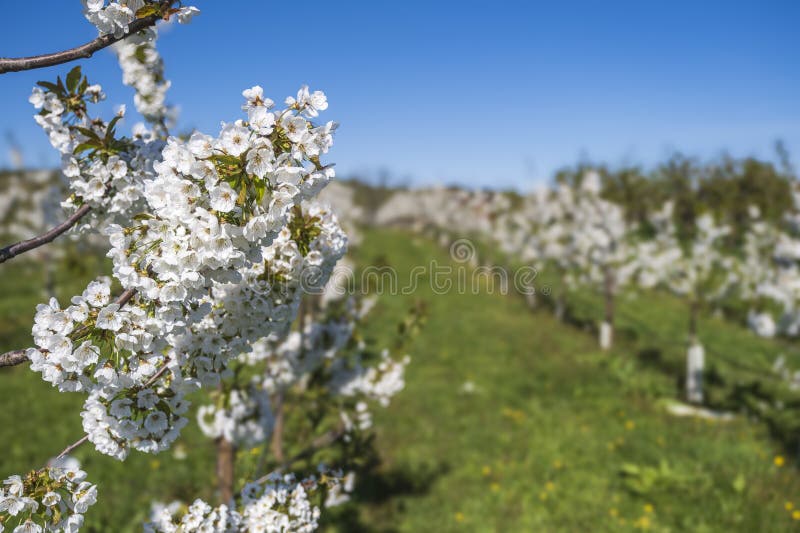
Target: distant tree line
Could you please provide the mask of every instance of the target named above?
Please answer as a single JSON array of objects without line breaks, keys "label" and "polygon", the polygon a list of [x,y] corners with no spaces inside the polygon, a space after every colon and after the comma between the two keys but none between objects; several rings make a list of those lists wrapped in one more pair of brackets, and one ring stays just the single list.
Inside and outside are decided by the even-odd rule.
[{"label": "distant tree line", "polygon": [[555,177],[557,183],[578,185],[588,171],[595,170],[601,175],[603,186],[602,196],[623,206],[629,222],[637,223],[643,232],[649,232],[648,215],[671,199],[675,204],[674,214],[679,236],[683,241],[693,238],[695,218],[704,213],[712,213],[718,222],[731,226],[731,245],[738,243],[749,223],[751,206],[760,209],[761,218],[779,225],[786,212],[794,207],[792,189],[796,176],[785,147],[779,141],[776,145],[777,163],[757,159],[753,157],[739,158],[724,155],[713,161],[705,162],[677,153],[648,171],[639,166],[626,166],[614,168],[602,164],[582,163],[558,171]]}]

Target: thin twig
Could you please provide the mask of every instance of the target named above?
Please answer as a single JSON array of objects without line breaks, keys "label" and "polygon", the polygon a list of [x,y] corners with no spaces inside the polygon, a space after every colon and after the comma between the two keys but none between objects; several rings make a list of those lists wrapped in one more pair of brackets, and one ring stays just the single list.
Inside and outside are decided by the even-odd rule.
[{"label": "thin twig", "polygon": [[0,264],[21,254],[39,247],[52,241],[72,227],[92,209],[88,204],[84,204],[63,222],[44,233],[36,237],[16,243],[0,249]]},{"label": "thin twig", "polygon": [[[334,429],[330,430],[317,438],[305,449],[291,457],[281,465],[281,469],[285,469],[294,463],[304,458],[312,455],[321,449],[335,442],[346,433],[345,428],[341,426]],[[268,481],[272,473],[269,473],[254,481],[258,484]]]},{"label": "thin twig", "polygon": [[142,388],[146,388],[153,384],[159,378],[169,369],[169,368],[165,361],[164,366],[146,382]]},{"label": "thin twig", "polygon": [[[128,37],[129,36],[154,25],[161,18],[158,14],[135,20],[127,27],[126,31],[121,37],[117,37],[113,34],[104,35],[77,47],[58,52],[34,56],[15,58],[0,58],[0,74],[11,72],[30,70],[58,65],[79,59],[91,57],[94,53]],[[166,7],[174,3],[173,1],[166,1],[161,3]]]},{"label": "thin twig", "polygon": [[88,441],[88,435],[84,435],[82,438],[65,448],[57,457],[57,459],[62,458],[83,444]]}]

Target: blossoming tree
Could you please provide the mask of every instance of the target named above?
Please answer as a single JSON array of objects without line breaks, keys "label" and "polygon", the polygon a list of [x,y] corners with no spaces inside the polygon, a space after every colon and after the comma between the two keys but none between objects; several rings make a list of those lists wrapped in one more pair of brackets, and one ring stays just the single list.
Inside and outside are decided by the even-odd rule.
[{"label": "blossoming tree", "polygon": [[728,233],[728,228],[717,224],[711,215],[705,214],[698,217],[695,223],[695,235],[691,241],[683,243],[678,239],[673,221],[673,203],[667,202],[660,210],[652,215],[651,222],[656,231],[655,238],[640,243],[637,255],[638,282],[644,289],[662,285],[687,300],[689,308],[687,365],[686,372],[686,397],[692,403],[703,403],[703,386],[702,379],[705,363],[705,352],[698,335],[698,315],[702,307],[727,295],[734,288],[736,281],[734,259],[723,252],[723,239]]},{"label": "blossoming tree", "polygon": [[[85,397],[81,418],[85,436],[57,454],[61,462],[7,479],[0,493],[0,527],[22,532],[79,530],[87,509],[97,500],[97,490],[78,467],[62,459],[87,441],[99,452],[123,461],[132,450],[154,454],[170,448],[188,422],[186,394],[199,389],[218,390],[228,404],[220,412],[256,418],[230,428],[224,422],[212,427],[228,440],[263,436],[269,423],[265,390],[227,386],[241,361],[260,361],[264,342],[291,342],[290,327],[299,310],[304,293],[321,291],[346,247],[346,238],[333,214],[314,203],[316,195],[334,175],[333,167],[320,161],[331,147],[336,124],[314,122],[328,106],[324,93],[303,87],[279,109],[258,85],[244,91],[243,118],[224,124],[216,136],[195,132],[186,140],[169,135],[175,112],[166,105],[167,80],[156,48],[158,20],[175,18],[185,24],[200,11],[171,0],[84,1],[84,14],[98,28],[99,38],[74,49],[32,58],[0,59],[0,73],[63,64],[112,45],[122,67],[123,81],[135,90],[134,105],[147,123],[134,126],[130,138],[117,131],[126,109],[107,119],[92,114],[92,104],[106,98],[101,87],[91,84],[78,66],[53,82],[40,82],[29,99],[38,112],[34,117],[62,158],[62,171],[70,180],[70,195],[62,204],[69,214],[67,220],[38,237],[0,249],[0,263],[52,241],[67,231],[99,233],[107,238],[113,277],[99,276],[65,306],[54,299],[37,306],[32,347],[0,354],[0,367],[26,363],[61,392]],[[320,511],[311,495],[337,485],[339,479],[325,471],[298,481],[288,472],[264,476],[235,496],[230,488],[216,508],[199,499],[177,516],[162,514],[146,528],[152,531],[310,531],[316,527]],[[396,389],[398,368],[387,362],[372,373],[363,367],[347,367],[338,374],[341,393],[371,394],[388,373]],[[291,365],[291,356],[277,347],[270,350],[276,366]]]}]

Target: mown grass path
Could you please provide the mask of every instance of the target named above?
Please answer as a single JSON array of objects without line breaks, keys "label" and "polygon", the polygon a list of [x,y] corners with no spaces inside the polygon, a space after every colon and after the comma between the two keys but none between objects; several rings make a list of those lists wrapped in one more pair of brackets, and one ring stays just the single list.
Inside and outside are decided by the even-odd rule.
[{"label": "mown grass path", "polygon": [[[659,400],[676,395],[674,378],[638,362],[625,343],[608,355],[597,351],[594,334],[560,323],[547,311],[530,312],[521,298],[496,294],[435,294],[424,276],[413,295],[382,295],[370,321],[370,333],[379,341],[392,339],[394,325],[417,297],[429,303],[429,321],[408,350],[414,359],[407,371],[407,387],[387,410],[378,412],[376,423],[384,465],[359,488],[364,528],[381,531],[783,531],[799,529],[788,508],[800,504],[800,478],[761,424],[743,419],[725,423],[676,418],[665,414]],[[359,264],[388,264],[397,269],[401,287],[415,265],[428,265],[433,257],[441,264],[451,264],[446,252],[424,239],[389,231],[370,232],[356,254]]]}]

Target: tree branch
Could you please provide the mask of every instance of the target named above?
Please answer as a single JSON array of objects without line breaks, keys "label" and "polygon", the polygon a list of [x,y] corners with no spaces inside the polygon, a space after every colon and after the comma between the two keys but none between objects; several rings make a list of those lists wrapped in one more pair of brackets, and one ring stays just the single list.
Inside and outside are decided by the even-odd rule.
[{"label": "tree branch", "polygon": [[[25,355],[26,350],[21,350],[10,351],[0,355],[0,367],[6,367],[18,365],[28,361],[26,354]],[[121,308],[129,302],[137,292],[135,289],[130,288],[121,293],[116,299],[115,302]],[[166,364],[158,373],[157,372],[145,386],[148,386],[164,373],[166,369]],[[81,328],[80,328],[73,333],[81,333]]]},{"label": "tree branch", "polygon": [[[89,58],[96,52],[126,38],[131,35],[156,24],[161,17],[157,15],[153,15],[135,20],[129,25],[125,34],[121,37],[116,37],[112,34],[106,34],[77,47],[54,53],[18,58],[0,58],[0,74],[11,72],[30,70],[58,65],[83,58]],[[173,1],[162,3],[171,5]]]},{"label": "tree branch", "polygon": [[14,350],[0,355],[0,367],[16,366],[25,362],[28,360],[26,356],[26,350]]},{"label": "tree branch", "polygon": [[70,445],[61,452],[56,458],[60,459],[67,455],[74,450],[79,447],[83,444],[88,441],[88,435],[84,435],[82,438]]},{"label": "tree branch", "polygon": [[52,241],[72,227],[92,209],[88,204],[84,204],[63,222],[44,233],[36,237],[16,243],[0,249],[0,264],[21,254],[39,247]]}]

